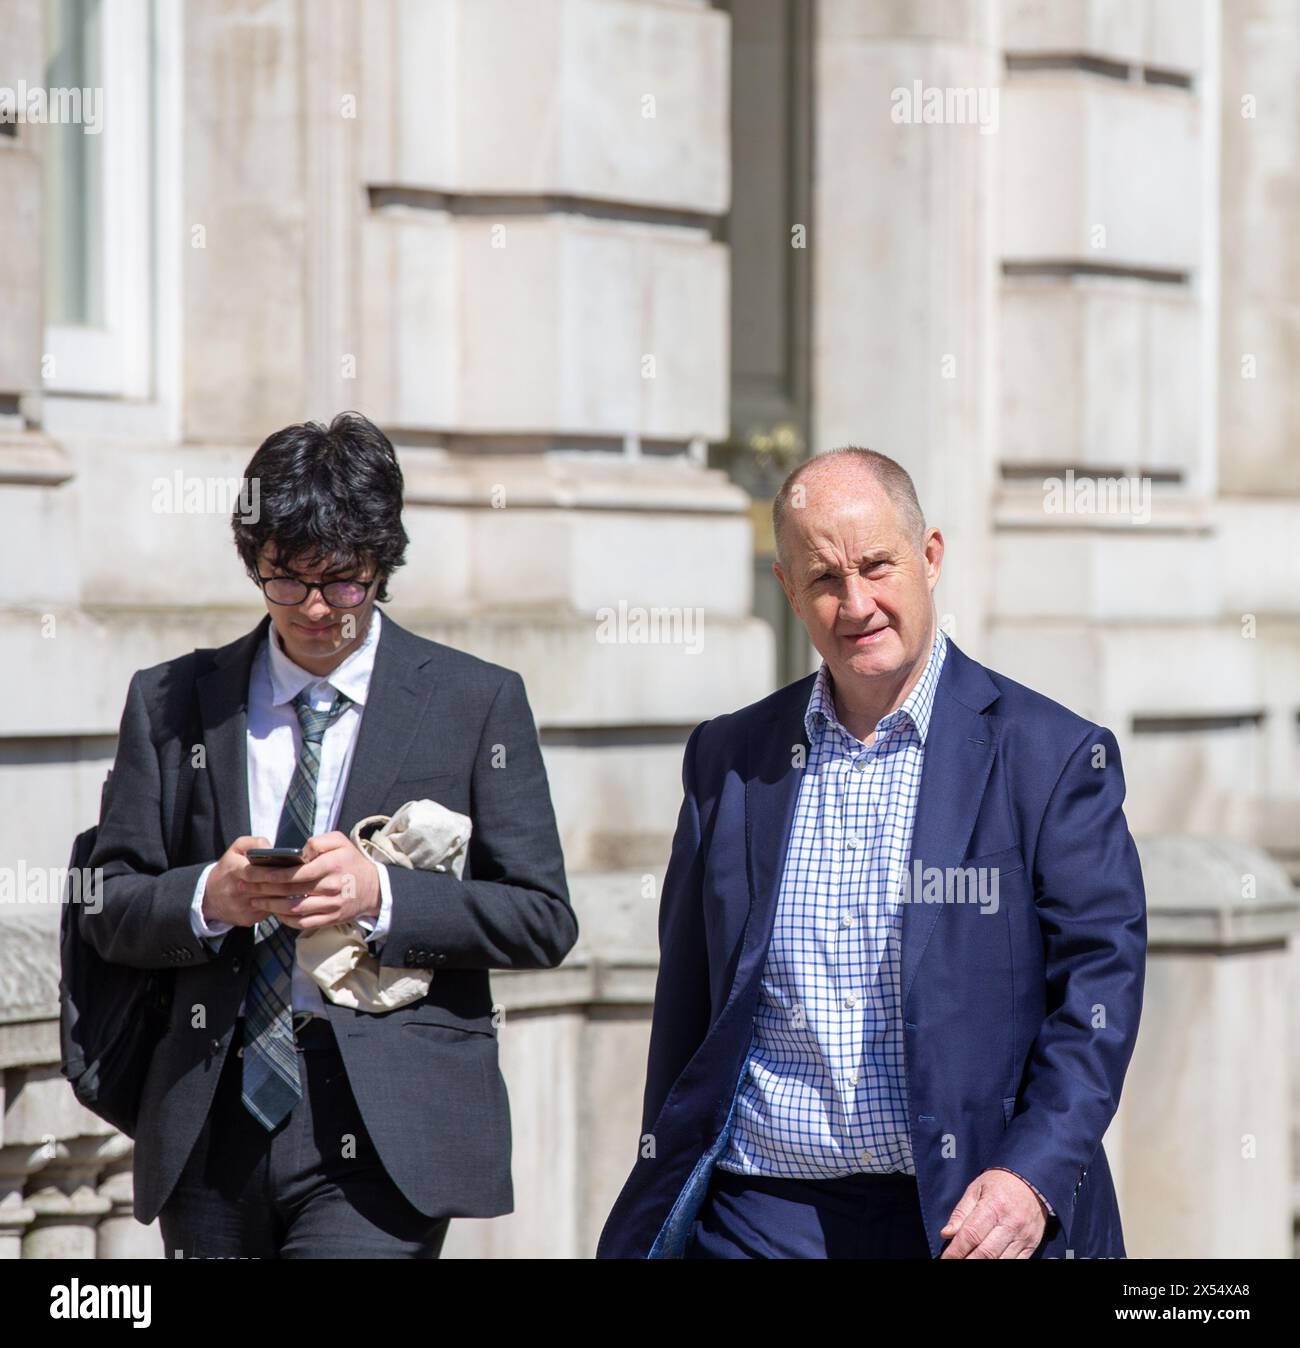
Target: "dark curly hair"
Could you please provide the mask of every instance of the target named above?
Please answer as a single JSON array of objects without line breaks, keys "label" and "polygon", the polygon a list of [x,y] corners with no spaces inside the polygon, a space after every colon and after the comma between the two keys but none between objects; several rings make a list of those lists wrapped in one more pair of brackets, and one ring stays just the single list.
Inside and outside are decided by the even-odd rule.
[{"label": "dark curly hair", "polygon": [[[361,414],[348,411],[335,416],[328,428],[314,422],[291,425],[268,436],[245,468],[243,495],[231,518],[236,547],[250,577],[255,579],[262,546],[271,542],[278,562],[323,565],[329,572],[352,570],[373,559],[381,579],[376,601],[388,601],[387,579],[404,561],[408,537],[401,522],[403,477],[394,448],[383,432]],[[253,522],[244,514],[254,480],[258,486],[258,518]]]}]

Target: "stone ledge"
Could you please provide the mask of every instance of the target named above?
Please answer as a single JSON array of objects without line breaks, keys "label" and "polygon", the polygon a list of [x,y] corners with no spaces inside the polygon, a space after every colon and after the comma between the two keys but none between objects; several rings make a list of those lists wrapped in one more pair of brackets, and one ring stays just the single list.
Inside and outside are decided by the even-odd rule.
[{"label": "stone ledge", "polygon": [[71,480],[75,475],[74,464],[61,446],[38,432],[22,432],[15,434],[0,434],[0,485],[56,486]]},{"label": "stone ledge", "polygon": [[[491,975],[495,1003],[505,1011],[505,1023],[515,1016],[608,1006],[644,1007],[647,1015],[653,1003],[657,970],[655,961],[627,962],[596,959],[571,961],[554,970],[493,971]],[[61,1054],[57,1012],[38,1018],[0,1023],[0,1070],[47,1067],[59,1063]]]},{"label": "stone ledge", "polygon": [[507,1023],[512,1013],[522,1015],[571,1007],[575,1010],[608,1005],[640,1005],[649,1010],[653,1003],[657,963],[626,963],[597,959],[589,960],[569,960],[557,970],[495,971],[491,975],[495,1001],[505,1009]]},{"label": "stone ledge", "polygon": [[56,1012],[53,1018],[33,1019],[0,1024],[0,1071],[11,1068],[21,1068],[44,1064],[57,1063],[61,1057],[59,1025]]},{"label": "stone ledge", "polygon": [[[656,927],[661,876],[647,870],[572,872],[568,878],[582,934],[570,958],[556,970],[491,971],[495,999],[511,1015],[601,1005],[652,1005],[658,961]],[[59,1061],[58,989],[59,979],[58,930],[62,905],[23,904],[0,907],[0,1069],[48,1065]],[[646,874],[654,874],[654,896],[642,897]]]},{"label": "stone ledge", "polygon": [[[1088,533],[1141,535],[1146,537],[1169,534],[1211,535],[1216,531],[1212,503],[1202,497],[1186,495],[1180,487],[1153,487],[1149,498],[1150,519],[1142,522],[1131,515],[1116,513],[1048,513],[1044,508],[1044,492],[1040,484],[1023,481],[1000,484],[993,498],[993,526],[997,531],[1026,530],[1062,534]],[[1075,485],[1084,481],[1130,478],[1135,475],[1075,465]],[[1063,469],[1043,468],[1043,478],[1063,479]]]},{"label": "stone ledge", "polygon": [[[582,615],[568,605],[502,607],[470,616],[397,603],[384,610],[415,633],[520,672],[525,681],[535,718],[542,728],[686,726],[759,699],[771,691],[772,630],[761,618],[730,616],[707,618],[701,650],[690,654],[687,642],[636,640],[633,629],[620,635],[614,605],[610,641],[598,640],[600,619],[594,606]],[[59,651],[39,637],[40,611],[0,608],[0,644],[7,643],[21,670],[12,682],[16,691],[0,718],[0,737],[27,735],[34,723],[42,739],[116,735],[130,674],[199,647],[218,647],[247,633],[262,615],[250,606],[193,609],[59,605]],[[88,698],[79,671],[94,668],[96,677]]]},{"label": "stone ledge", "polygon": [[[0,1035],[4,1034],[11,1024],[30,1025],[53,1017],[55,1021],[55,1056],[57,1060],[57,1025],[60,971],[58,937],[62,903],[0,903]],[[14,1065],[8,1057],[7,1041],[0,1037],[0,1067]]]},{"label": "stone ledge", "polygon": [[455,456],[442,451],[399,447],[407,504],[492,508],[494,487],[508,483],[508,508],[746,514],[750,498],[719,470],[702,468],[680,460],[663,463],[575,452],[564,454]]},{"label": "stone ledge", "polygon": [[[1193,948],[1210,952],[1284,947],[1300,925],[1300,894],[1292,886],[1284,868],[1261,848],[1231,839],[1174,835],[1154,835],[1137,839],[1147,893],[1149,946],[1154,953],[1163,949]],[[1243,879],[1253,876],[1255,896],[1242,899]]]}]

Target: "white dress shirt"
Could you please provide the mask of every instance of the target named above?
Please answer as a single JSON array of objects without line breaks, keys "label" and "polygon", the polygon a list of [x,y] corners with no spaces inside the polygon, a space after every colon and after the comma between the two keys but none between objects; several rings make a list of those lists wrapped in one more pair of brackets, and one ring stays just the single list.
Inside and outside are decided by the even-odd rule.
[{"label": "white dress shirt", "polygon": [[[352,702],[323,733],[316,793],[315,836],[334,830],[345,790],[355,743],[368,694],[381,625],[380,610],[375,606],[363,642],[335,669],[323,678],[299,667],[282,651],[273,624],[255,654],[250,671],[247,722],[247,764],[251,835],[274,840],[300,751],[302,733],[293,700],[306,687],[313,708],[325,711],[339,692]],[[232,924],[203,918],[202,903],[208,876],[217,863],[213,862],[199,876],[192,903],[190,923],[195,934],[217,950]],[[357,918],[374,949],[387,936],[391,913],[391,887],[385,866],[377,865],[382,907],[377,919],[365,915]],[[292,977],[292,1010],[325,1014],[323,994],[311,976],[295,964]]]}]

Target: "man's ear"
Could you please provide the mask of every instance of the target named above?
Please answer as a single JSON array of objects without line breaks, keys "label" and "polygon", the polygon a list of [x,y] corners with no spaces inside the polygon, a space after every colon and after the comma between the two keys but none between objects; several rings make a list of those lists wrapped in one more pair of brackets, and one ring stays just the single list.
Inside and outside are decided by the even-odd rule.
[{"label": "man's ear", "polygon": [[940,577],[945,546],[943,536],[937,528],[931,528],[926,533],[923,546],[923,557],[926,565],[928,586],[932,592]]},{"label": "man's ear", "polygon": [[779,563],[774,560],[772,567],[774,573],[782,587],[793,611],[798,615],[798,608],[789,582]]}]

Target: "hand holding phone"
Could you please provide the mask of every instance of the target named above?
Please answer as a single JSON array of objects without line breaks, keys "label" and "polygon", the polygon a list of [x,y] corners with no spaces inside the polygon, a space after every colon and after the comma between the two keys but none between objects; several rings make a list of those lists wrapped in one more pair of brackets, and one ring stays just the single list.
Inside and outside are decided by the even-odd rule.
[{"label": "hand holding phone", "polygon": [[286,867],[294,868],[305,864],[305,858],[300,849],[292,847],[248,848],[245,855],[250,864],[259,866]]},{"label": "hand holding phone", "polygon": [[[253,909],[251,901],[258,886],[247,884],[250,865],[270,865],[291,870],[305,864],[300,850],[271,847],[268,838],[243,836],[233,842],[208,875],[202,902],[202,912],[206,922],[218,921],[241,927],[252,927],[267,916],[264,908]],[[257,861],[251,853],[259,853],[274,859]],[[271,874],[257,877],[264,885],[272,880]]]}]

